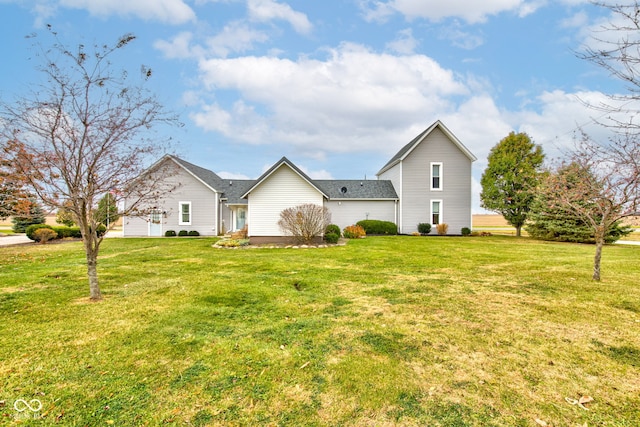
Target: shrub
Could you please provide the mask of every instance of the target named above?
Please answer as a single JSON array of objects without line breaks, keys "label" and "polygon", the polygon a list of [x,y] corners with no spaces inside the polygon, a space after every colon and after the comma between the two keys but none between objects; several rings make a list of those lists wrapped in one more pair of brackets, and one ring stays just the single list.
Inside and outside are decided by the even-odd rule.
[{"label": "shrub", "polygon": [[226,248],[233,248],[237,247],[248,246],[249,244],[249,240],[247,239],[223,239],[218,241],[212,246],[214,246]]},{"label": "shrub", "polygon": [[362,220],[355,223],[364,229],[367,235],[397,235],[397,225],[392,222],[388,221],[374,220]]},{"label": "shrub", "polygon": [[419,223],[417,227],[419,233],[423,235],[431,233],[430,232],[432,227],[430,223]]},{"label": "shrub", "polygon": [[446,235],[448,230],[448,224],[444,223],[441,223],[436,225],[436,228],[438,235]]},{"label": "shrub", "polygon": [[165,233],[165,237],[175,237],[177,235],[175,231],[173,230],[167,230]]},{"label": "shrub", "polygon": [[285,209],[280,212],[280,219],[278,222],[279,227],[285,234],[293,237],[293,239],[299,243],[308,244],[312,242],[316,237],[321,235],[326,228],[330,221],[331,215],[329,209],[323,206],[308,203]]},{"label": "shrub", "polygon": [[463,227],[461,230],[462,237],[463,236],[469,236],[471,233],[471,229],[467,227]]},{"label": "shrub", "polygon": [[197,231],[195,230],[191,230],[188,232],[188,236],[200,236],[200,233]]},{"label": "shrub", "polygon": [[52,228],[44,227],[36,229],[33,233],[33,239],[39,243],[44,244],[50,240],[58,238],[58,234]]},{"label": "shrub", "polygon": [[178,232],[178,236],[185,237],[183,236],[188,236],[188,231],[186,230],[181,230]]},{"label": "shrub", "polygon": [[338,234],[334,233],[327,233],[326,235],[325,233],[324,240],[328,243],[333,244],[338,243],[340,237]]},{"label": "shrub", "polygon": [[366,236],[366,232],[365,231],[361,226],[357,225],[351,225],[346,227],[343,231],[343,234],[345,238],[347,238],[351,239],[364,237]]},{"label": "shrub", "polygon": [[341,234],[341,232],[340,228],[338,225],[334,224],[330,224],[326,227],[325,231],[325,235],[329,234],[333,234],[331,233],[338,235],[339,238]]},{"label": "shrub", "polygon": [[51,228],[57,233],[58,238],[62,239],[65,238],[71,237],[72,231],[71,227],[69,226],[55,226]]},{"label": "shrub", "polygon": [[[27,226],[25,230],[26,236],[30,239],[34,241],[40,241],[36,239],[35,232],[40,229],[45,229],[43,228],[49,229],[55,232],[52,227],[46,224],[34,224]],[[56,232],[56,236],[57,238],[57,234]]]},{"label": "shrub", "polygon": [[82,237],[81,232],[79,227],[70,227],[70,235],[69,237],[77,238],[81,238]]}]

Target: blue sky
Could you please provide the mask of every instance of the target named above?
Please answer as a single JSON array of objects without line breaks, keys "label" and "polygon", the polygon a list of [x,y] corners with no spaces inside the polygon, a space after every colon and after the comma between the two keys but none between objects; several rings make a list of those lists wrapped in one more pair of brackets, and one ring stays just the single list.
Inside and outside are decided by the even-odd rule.
[{"label": "blue sky", "polygon": [[578,125],[596,135],[604,131],[591,122],[599,114],[585,107],[583,101],[600,102],[607,93],[622,93],[623,87],[603,70],[575,56],[608,18],[607,10],[582,0],[323,0],[1,0],[0,95],[5,101],[25,92],[38,78],[30,34],[45,34],[45,24],[51,24],[67,45],[112,43],[125,33],[134,33],[138,39],[115,59],[116,65],[135,69],[143,64],[155,70],[150,85],[167,108],[180,114],[184,128],[167,130],[177,142],[176,151],[183,158],[229,178],[255,178],[284,155],[315,179],[371,179],[394,153],[439,118],[479,159],[474,165],[474,211],[479,212],[479,182],[490,149],[511,131],[525,131],[553,158],[560,148],[569,145]]}]

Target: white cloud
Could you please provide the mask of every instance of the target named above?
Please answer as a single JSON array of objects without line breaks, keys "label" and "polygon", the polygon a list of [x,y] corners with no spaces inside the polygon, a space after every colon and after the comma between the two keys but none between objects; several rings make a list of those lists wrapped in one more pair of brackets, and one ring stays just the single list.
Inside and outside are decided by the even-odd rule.
[{"label": "white cloud", "polygon": [[445,18],[459,18],[471,23],[484,22],[489,16],[504,12],[511,11],[523,16],[535,10],[540,2],[534,2],[522,0],[486,0],[482,1],[468,0],[451,0],[444,2],[437,0],[390,0],[386,1],[372,0],[365,0],[360,2],[364,10],[366,20],[384,20],[394,13],[399,13],[403,15],[409,20],[420,18],[432,21],[439,21]]},{"label": "white cloud", "polygon": [[252,29],[242,22],[236,21],[228,24],[223,28],[221,32],[204,40],[204,46],[193,42],[194,36],[191,32],[181,32],[168,41],[164,40],[158,40],[154,43],[154,47],[162,52],[166,58],[175,59],[184,59],[189,58],[200,59],[212,55],[216,57],[226,57],[230,54],[235,53],[242,53],[254,48],[255,43],[261,43],[268,40],[268,36],[262,32]]},{"label": "white cloud", "polygon": [[183,24],[191,21],[195,21],[196,16],[193,10],[182,0],[60,0],[60,6],[70,8],[85,9],[92,15],[105,17],[113,15],[126,16],[134,16],[146,20],[155,20],[172,24]]},{"label": "white cloud", "polygon": [[201,48],[197,46],[191,46],[191,42],[193,38],[193,34],[190,32],[182,32],[174,36],[170,41],[160,40],[154,41],[154,47],[162,52],[166,58],[175,59],[182,59],[202,56],[203,52]]},{"label": "white cloud", "polygon": [[226,25],[220,33],[215,36],[208,38],[206,43],[209,51],[218,56],[225,57],[230,53],[242,53],[253,49],[255,43],[262,43],[268,40],[268,36],[264,33],[253,29],[241,22],[236,21]]},{"label": "white cloud", "polygon": [[397,38],[391,42],[387,43],[386,47],[390,50],[400,54],[411,54],[415,52],[415,50],[419,43],[413,36],[412,28],[408,28],[403,30],[399,31]]},{"label": "white cloud", "polygon": [[[283,143],[293,145],[310,155],[320,156],[322,152],[352,152],[362,150],[389,150],[390,137],[395,142],[405,142],[414,136],[412,126],[417,122],[425,127],[439,115],[455,107],[448,98],[467,94],[468,87],[450,71],[442,68],[435,61],[423,55],[395,56],[373,52],[360,45],[345,44],[329,51],[325,60],[302,58],[296,61],[270,57],[249,57],[202,60],[200,64],[202,82],[207,89],[236,91],[242,103],[235,102],[228,110],[219,104],[209,105],[193,116],[197,125],[206,130],[219,132],[236,140],[254,144]],[[346,142],[344,135],[351,135]]]},{"label": "white cloud", "polygon": [[303,34],[307,34],[311,32],[313,27],[305,14],[295,11],[287,4],[279,3],[273,0],[248,0],[247,3],[250,18],[255,21],[266,22],[277,19],[286,21],[293,27],[296,32]]},{"label": "white cloud", "polygon": [[463,30],[461,25],[457,20],[453,20],[455,21],[440,30],[439,34],[439,38],[451,41],[452,44],[457,47],[468,50],[474,49],[484,44],[484,38],[480,35],[475,35]]}]

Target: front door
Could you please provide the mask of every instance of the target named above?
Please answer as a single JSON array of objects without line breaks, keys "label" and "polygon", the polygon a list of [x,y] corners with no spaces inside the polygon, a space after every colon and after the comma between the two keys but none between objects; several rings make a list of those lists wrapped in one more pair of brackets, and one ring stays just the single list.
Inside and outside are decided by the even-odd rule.
[{"label": "front door", "polygon": [[155,210],[150,213],[149,218],[149,236],[154,237],[158,237],[162,236],[162,211]]},{"label": "front door", "polygon": [[238,208],[236,214],[236,230],[241,230],[245,227],[246,221],[246,209],[244,208]]}]

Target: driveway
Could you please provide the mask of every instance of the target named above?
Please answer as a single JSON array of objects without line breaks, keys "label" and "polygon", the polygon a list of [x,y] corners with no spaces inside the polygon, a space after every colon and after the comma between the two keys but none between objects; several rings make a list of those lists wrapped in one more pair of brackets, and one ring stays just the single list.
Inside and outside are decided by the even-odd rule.
[{"label": "driveway", "polygon": [[28,238],[27,238],[25,234],[18,234],[16,235],[0,236],[0,246],[6,246],[22,244],[29,243],[34,243]]},{"label": "driveway", "polygon": [[[10,246],[31,243],[35,243],[28,238],[25,234],[21,234],[9,235],[4,236],[0,234],[0,246]],[[111,238],[115,238],[122,237],[123,235],[121,230],[112,230],[107,233],[105,237]]]}]

